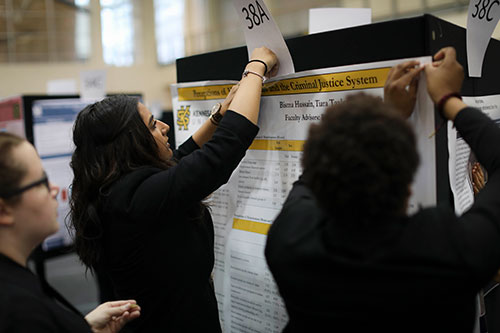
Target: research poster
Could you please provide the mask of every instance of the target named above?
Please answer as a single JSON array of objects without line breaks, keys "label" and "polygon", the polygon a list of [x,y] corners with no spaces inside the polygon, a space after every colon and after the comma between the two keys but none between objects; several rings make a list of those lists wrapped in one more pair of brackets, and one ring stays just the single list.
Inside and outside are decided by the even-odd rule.
[{"label": "research poster", "polygon": [[[228,183],[209,197],[215,228],[215,247],[216,263],[214,271],[216,294],[218,299],[221,321],[225,332],[281,332],[288,319],[285,307],[265,260],[264,249],[268,229],[279,211],[293,183],[301,173],[301,155],[310,124],[318,122],[326,108],[341,102],[350,94],[361,92],[383,97],[383,86],[391,67],[407,59],[323,69],[296,73],[271,79],[263,85],[258,134],[241,163],[233,173]],[[426,92],[425,80],[420,80],[417,102],[414,113],[409,120],[417,133],[421,163],[414,183],[409,212],[413,214],[418,208],[436,204],[434,123],[433,105]],[[205,81],[173,85],[172,92],[176,141],[179,145],[197,130],[208,117],[213,104],[222,101],[235,81]],[[431,62],[430,57],[416,58],[422,63]]]},{"label": "research poster", "polygon": [[[475,164],[478,163],[476,156],[454,127],[452,122],[448,121],[448,139],[449,161],[449,176],[450,188],[452,190],[456,214],[460,215],[468,209],[474,203],[473,176],[472,171]],[[463,97],[463,101],[468,105],[476,108],[480,110],[490,117],[495,122],[500,125],[500,95],[492,95],[488,96]],[[477,164],[481,169],[485,183],[488,179],[488,174],[480,164]]]},{"label": "research poster", "polygon": [[34,102],[32,107],[33,115],[33,126],[34,144],[42,161],[42,164],[50,181],[59,186],[60,190],[57,197],[58,203],[58,216],[59,228],[58,232],[48,237],[42,244],[42,248],[46,251],[56,249],[60,247],[70,245],[72,241],[65,224],[65,219],[69,211],[69,188],[73,178],[73,174],[70,166],[71,156],[73,151],[72,132],[73,125],[77,115],[88,103],[77,99],[60,99],[58,100],[39,100]]}]

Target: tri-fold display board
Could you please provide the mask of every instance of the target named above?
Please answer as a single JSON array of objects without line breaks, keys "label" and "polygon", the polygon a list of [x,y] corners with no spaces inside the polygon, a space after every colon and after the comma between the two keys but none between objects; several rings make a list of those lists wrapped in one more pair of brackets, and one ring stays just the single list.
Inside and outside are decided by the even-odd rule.
[{"label": "tri-fold display board", "polygon": [[[467,76],[465,29],[429,15],[419,17],[385,22],[300,37],[286,40],[297,73],[271,79],[263,87],[259,122],[260,130],[243,161],[233,174],[229,182],[211,196],[216,236],[215,249],[216,254],[215,283],[221,317],[226,332],[253,330],[261,332],[280,332],[287,320],[287,314],[267,267],[263,253],[267,231],[292,185],[301,173],[301,150],[310,124],[319,120],[324,109],[341,101],[348,95],[359,91],[383,97],[383,88],[389,68],[406,59],[417,59],[423,63],[429,63],[433,54],[443,47],[452,45],[457,51],[457,58],[464,68],[466,76],[461,94],[475,101],[474,97],[500,95],[500,86],[495,82],[500,73],[500,42],[491,40],[484,62],[482,78],[472,79]],[[199,127],[208,116],[212,105],[223,100],[232,85],[239,80],[248,58],[246,46],[177,59],[177,83],[172,88],[176,142],[180,144]],[[424,206],[440,203],[454,204],[454,196],[450,189],[447,128],[443,125],[436,135],[431,135],[443,120],[436,112],[426,92],[425,84],[420,84],[416,109],[410,120],[417,132],[419,149],[422,161],[414,186],[410,213]],[[495,97],[482,99],[490,108],[499,107]]]}]

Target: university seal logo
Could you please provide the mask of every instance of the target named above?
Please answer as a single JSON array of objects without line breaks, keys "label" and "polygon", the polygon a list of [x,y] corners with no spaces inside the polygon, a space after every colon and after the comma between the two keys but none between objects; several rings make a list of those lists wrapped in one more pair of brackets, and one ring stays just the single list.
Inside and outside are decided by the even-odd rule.
[{"label": "university seal logo", "polygon": [[179,126],[179,130],[188,130],[188,126],[190,121],[190,112],[189,110],[190,106],[182,106],[181,108],[177,110],[177,125]]}]

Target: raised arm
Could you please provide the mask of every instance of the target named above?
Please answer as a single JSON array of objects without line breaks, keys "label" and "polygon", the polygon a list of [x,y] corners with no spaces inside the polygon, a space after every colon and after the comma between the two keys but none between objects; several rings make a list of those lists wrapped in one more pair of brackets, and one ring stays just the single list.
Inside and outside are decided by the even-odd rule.
[{"label": "raised arm", "polygon": [[[211,133],[205,128],[205,133],[199,133],[182,145],[180,149],[186,144],[190,146],[181,154],[178,164],[162,172],[156,173],[144,180],[137,188],[130,210],[143,214],[154,214],[167,211],[173,207],[177,210],[191,207],[192,203],[204,199],[228,180],[250,146],[258,131],[256,124],[258,119],[263,76],[266,67],[272,71],[276,68],[277,59],[273,52],[266,48],[257,48],[252,54],[252,61],[247,64],[245,71],[252,71],[246,73],[235,90],[233,99],[226,113],[218,125],[209,124]],[[199,145],[200,149],[196,149],[195,145]],[[159,200],[151,200],[152,196]]]},{"label": "raised arm", "polygon": [[[244,70],[249,72],[242,77],[239,88],[229,106],[229,109],[244,116],[252,122],[252,123],[257,124],[259,112],[259,107],[263,80],[261,79],[266,75],[271,75],[277,72],[277,57],[272,51],[264,47],[261,47],[253,50],[250,61]],[[268,69],[268,73],[266,73],[266,69]],[[267,64],[265,67],[263,63]]]},{"label": "raised arm", "polygon": [[464,77],[462,66],[457,62],[455,49],[451,47],[446,47],[437,52],[432,63],[425,66],[425,70],[429,95],[440,111],[445,118],[453,121],[458,113],[468,106],[458,97],[461,90],[462,84]]},{"label": "raised arm", "polygon": [[[244,75],[239,83],[233,87],[221,106],[220,113],[223,117],[228,109],[241,114],[255,124],[257,124],[262,86],[263,81],[261,77],[268,75],[270,76],[277,72],[277,57],[272,51],[264,47],[253,49],[250,61],[243,72],[249,71]],[[200,147],[210,140],[217,127],[218,123],[209,118],[193,136],[193,139],[199,147]],[[266,73],[266,68],[269,71]]]},{"label": "raised arm", "polygon": [[[199,147],[203,146],[207,141],[209,141],[213,134],[217,128],[218,123],[211,119],[207,119],[203,125],[194,133],[192,137],[193,139]],[[228,109],[229,105],[233,99],[235,94],[239,87],[239,84],[235,84],[231,89],[224,101],[221,103],[220,114],[223,117]]]},{"label": "raised arm", "polygon": [[476,197],[473,206],[459,218],[459,224],[456,229],[457,233],[454,237],[457,248],[463,249],[462,257],[472,270],[481,285],[491,280],[500,265],[500,151],[498,143],[500,142],[500,128],[487,116],[478,110],[467,106],[461,99],[459,94],[464,76],[462,67],[456,60],[456,54],[454,48],[444,48],[435,55],[434,62],[426,66],[427,83],[429,94],[441,113],[445,118],[453,121],[456,128],[475,154],[479,162],[485,167],[489,177],[488,182]]}]

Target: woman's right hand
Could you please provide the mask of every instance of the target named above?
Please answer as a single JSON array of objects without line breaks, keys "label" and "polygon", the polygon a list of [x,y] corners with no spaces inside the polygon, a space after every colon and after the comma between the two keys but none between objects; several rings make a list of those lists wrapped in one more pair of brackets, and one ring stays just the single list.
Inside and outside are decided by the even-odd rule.
[{"label": "woman's right hand", "polygon": [[276,75],[279,66],[277,57],[275,53],[271,50],[265,47],[260,47],[254,49],[251,54],[250,60],[260,60],[266,63],[268,71],[268,72],[263,74],[269,77]]},{"label": "woman's right hand", "polygon": [[[450,47],[446,47],[437,52],[434,57],[432,64],[427,64],[425,68],[427,87],[430,96],[434,103],[440,107],[443,116],[447,119],[453,121],[458,113],[467,106],[460,98],[450,95],[460,93],[464,76],[463,68],[460,63],[456,60],[456,52],[454,48]],[[445,98],[443,103],[443,98]]]},{"label": "woman's right hand", "polygon": [[427,87],[430,97],[436,105],[441,99],[444,96],[451,93],[460,93],[464,76],[463,68],[456,59],[456,52],[454,48],[450,47],[445,47],[439,51],[434,55],[434,59],[432,63],[425,66],[425,70],[427,82]]},{"label": "woman's right hand", "polygon": [[127,300],[121,301],[112,301],[101,304],[96,308],[85,316],[85,319],[88,323],[93,333],[117,333],[130,321],[139,317],[140,315],[141,308],[137,305],[135,300]]}]

